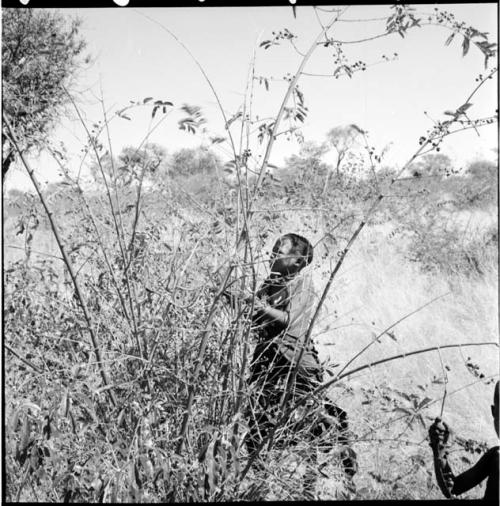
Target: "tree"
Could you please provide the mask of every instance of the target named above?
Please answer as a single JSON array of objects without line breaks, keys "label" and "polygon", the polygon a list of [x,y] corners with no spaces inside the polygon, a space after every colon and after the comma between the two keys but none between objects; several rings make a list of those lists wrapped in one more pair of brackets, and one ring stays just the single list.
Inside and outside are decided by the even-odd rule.
[{"label": "tree", "polygon": [[452,173],[452,161],[447,155],[440,153],[432,153],[421,156],[423,157],[417,162],[412,164],[409,168],[410,173],[415,177],[430,176],[440,179],[443,175]]},{"label": "tree", "polygon": [[145,170],[145,176],[149,179],[154,179],[155,175],[166,170],[166,164],[167,152],[164,147],[156,143],[147,143],[139,150],[130,146],[123,148],[118,158],[120,164],[120,168],[126,171],[130,177],[140,177],[141,172]]},{"label": "tree", "polygon": [[[24,9],[3,9],[2,64],[3,114],[15,132],[20,144],[21,151],[26,152],[42,147],[63,113],[69,99],[65,89],[71,87],[72,81],[82,62],[82,53],[86,45],[80,34],[80,22],[77,18],[70,21],[60,13],[46,10]],[[2,131],[2,180],[16,157],[16,152],[7,137],[4,124]],[[83,60],[88,64],[89,56]]]},{"label": "tree", "polygon": [[495,187],[498,176],[498,163],[493,162],[489,160],[476,160],[468,164],[466,173],[470,175],[473,179],[482,180],[490,182]]},{"label": "tree", "polygon": [[280,171],[279,176],[283,176],[285,181],[301,180],[306,179],[311,182],[318,175],[322,175],[331,169],[321,160],[328,150],[328,146],[324,143],[320,144],[310,141],[305,141],[301,147],[299,154],[292,155],[285,160],[286,167]]},{"label": "tree", "polygon": [[154,143],[147,143],[142,148],[138,149],[131,146],[124,147],[116,159],[115,157],[112,164],[110,153],[107,153],[100,158],[100,164],[95,160],[91,163],[90,172],[96,181],[103,183],[102,171],[108,183],[124,186],[131,184],[134,179],[139,180],[143,171],[145,179],[150,180],[155,179],[156,174],[162,172],[166,171],[165,163],[167,156],[167,152],[161,145]]},{"label": "tree", "polygon": [[[364,132],[360,128],[353,124],[345,126],[338,126],[331,129],[327,134],[327,141],[335,150],[337,154],[337,159],[335,171],[338,178],[340,175],[340,167],[346,156],[355,146],[358,142],[359,138]],[[330,174],[329,171],[326,176],[324,187],[324,193],[326,190]]]},{"label": "tree", "polygon": [[214,173],[222,164],[218,156],[211,150],[202,146],[195,148],[183,148],[177,151],[173,154],[169,163],[169,170],[172,176],[180,176],[209,175]]}]

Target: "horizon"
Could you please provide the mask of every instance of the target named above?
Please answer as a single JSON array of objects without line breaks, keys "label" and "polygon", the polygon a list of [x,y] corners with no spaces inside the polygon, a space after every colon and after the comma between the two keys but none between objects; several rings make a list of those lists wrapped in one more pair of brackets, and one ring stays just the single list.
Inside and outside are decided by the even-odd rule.
[{"label": "horizon", "polygon": [[[319,25],[312,6],[297,6],[295,20],[289,7],[213,7],[209,10],[197,8],[89,9],[64,9],[64,14],[81,16],[83,24],[81,32],[95,61],[78,79],[79,106],[87,122],[95,123],[103,116],[98,100],[101,88],[106,109],[120,110],[131,100],[141,100],[148,96],[173,102],[174,106],[168,116],[150,136],[149,141],[162,145],[170,154],[182,148],[200,146],[207,139],[180,131],[177,122],[184,115],[177,110],[184,103],[201,107],[212,135],[224,135],[224,126],[211,90],[196,65],[184,49],[157,24],[143,16],[149,16],[175,34],[200,62],[217,92],[228,117],[233,116],[243,102],[252,53],[260,41],[270,39],[272,30],[279,31],[285,27],[298,36],[297,44],[303,51],[318,34]],[[344,45],[345,53],[354,60],[359,59],[373,65],[349,78],[330,79],[303,75],[299,82],[309,113],[301,129],[306,141],[322,143],[330,129],[339,125],[355,124],[368,131],[370,142],[379,151],[391,144],[384,165],[400,168],[418,147],[418,139],[445,110],[453,110],[460,106],[473,88],[476,76],[484,71],[483,57],[474,46],[464,58],[458,41],[445,46],[444,42],[449,34],[447,30],[425,26],[408,32],[405,39],[396,34],[359,45]],[[497,162],[498,146],[498,126],[494,124],[480,129],[480,137],[472,130],[456,134],[444,140],[440,153],[449,156],[457,168],[479,159]],[[380,33],[383,23],[375,20],[359,24],[348,20],[363,18],[376,19],[388,14],[389,5],[354,6],[349,7],[343,23],[336,24],[335,33],[342,40],[352,40]],[[257,48],[255,75],[276,78],[295,72],[300,59],[291,46],[284,44],[269,49]],[[152,121],[149,110],[132,112],[130,121],[113,119],[110,128],[113,154],[118,154],[125,146],[137,146],[144,138]],[[497,4],[470,4],[446,4],[445,9],[455,14],[456,18],[489,33],[492,40],[497,38],[496,14]],[[284,91],[282,83],[270,80],[269,92],[255,81],[254,112],[261,117],[276,116]],[[65,119],[51,137],[65,142],[76,166],[79,151],[85,142],[84,128],[72,119]],[[475,117],[485,116],[498,107],[496,75],[474,98],[470,113]],[[295,140],[276,142],[270,161],[271,165],[282,166],[286,158],[299,152],[300,146]],[[319,47],[306,68],[308,73],[323,73],[331,67],[331,49]],[[46,155],[30,158],[34,165],[44,166],[35,170],[42,183],[56,181],[58,170]],[[4,188],[30,188],[32,184],[22,170],[17,167],[5,177]],[[225,161],[229,160],[227,145],[214,145],[214,151]],[[415,6],[418,11],[432,11],[434,4]],[[262,146],[252,143],[252,151],[256,156],[262,152]],[[336,157],[331,151],[323,160],[331,165]],[[398,60],[386,62],[384,57],[397,52]],[[328,13],[318,12],[322,21],[326,20]]]}]

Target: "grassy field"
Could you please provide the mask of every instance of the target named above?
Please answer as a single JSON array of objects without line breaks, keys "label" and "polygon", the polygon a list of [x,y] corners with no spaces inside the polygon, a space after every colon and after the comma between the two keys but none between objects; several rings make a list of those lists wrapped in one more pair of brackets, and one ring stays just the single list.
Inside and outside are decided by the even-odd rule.
[{"label": "grassy field", "polygon": [[[406,261],[395,240],[387,239],[380,227],[367,230],[350,257],[331,297],[330,306],[337,314],[318,338],[323,356],[342,365],[385,329],[437,297],[442,297],[400,323],[391,330],[392,339],[386,334],[353,363],[352,367],[402,353],[440,345],[498,340],[498,315],[497,265],[493,262],[484,266],[485,275],[479,278],[459,274],[452,276],[421,273],[418,264]],[[376,366],[349,377],[344,384],[333,389],[332,395],[349,410],[355,432],[364,442],[355,445],[360,456],[360,474],[355,478],[360,498],[399,498],[416,499],[441,497],[433,476],[431,452],[426,437],[426,429],[415,419],[409,426],[410,418],[394,407],[410,409],[412,402],[397,392],[401,392],[420,401],[427,398],[431,401],[420,410],[426,427],[440,414],[445,385],[435,382],[444,378],[439,352],[433,351]],[[462,349],[445,349],[441,353],[447,379],[447,392],[442,416],[461,437],[494,443],[496,438],[490,411],[493,385],[478,381],[466,364],[468,360],[478,365],[486,378],[498,375],[499,359],[497,349],[492,347],[469,347]],[[467,465],[467,453],[459,448],[454,456],[457,470]],[[477,489],[469,497],[483,497]]]}]

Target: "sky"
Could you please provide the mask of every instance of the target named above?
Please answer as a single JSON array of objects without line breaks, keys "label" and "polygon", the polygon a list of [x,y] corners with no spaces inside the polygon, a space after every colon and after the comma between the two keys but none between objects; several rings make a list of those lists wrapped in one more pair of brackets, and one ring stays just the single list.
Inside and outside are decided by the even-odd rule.
[{"label": "sky", "polygon": [[[162,145],[171,153],[181,148],[198,146],[214,135],[226,136],[221,114],[210,86],[186,49],[198,60],[211,82],[228,117],[236,113],[244,101],[251,61],[255,52],[255,75],[270,78],[269,92],[255,80],[251,112],[261,118],[276,116],[286,89],[282,76],[295,73],[302,58],[288,42],[266,50],[258,45],[271,37],[271,32],[286,28],[298,36],[296,46],[305,53],[321,29],[319,22],[326,23],[333,14],[298,5],[296,20],[290,7],[209,7],[204,4],[195,8],[165,8],[63,9],[66,15],[79,17],[83,20],[82,34],[88,43],[87,51],[93,58],[92,64],[79,72],[76,88],[79,92],[78,105],[89,125],[102,119],[101,96],[109,116],[134,100],[143,100],[146,96],[170,101],[175,105],[147,139]],[[459,36],[447,47],[444,43],[450,32],[442,27],[426,26],[411,31],[403,38],[396,34],[362,43],[344,45],[345,53],[353,61],[361,60],[368,64],[366,71],[338,78],[303,75],[299,82],[309,112],[302,129],[305,140],[323,142],[330,128],[353,123],[368,131],[370,142],[378,151],[390,145],[385,161],[389,165],[402,166],[418,147],[418,140],[446,110],[454,110],[463,103],[476,84],[475,79],[484,69],[484,57],[474,46],[463,58]],[[472,130],[449,137],[441,149],[460,167],[479,157],[495,159],[498,146],[497,124],[480,129],[480,136]],[[386,16],[390,5],[349,6],[331,32],[338,40],[351,41],[368,38],[383,32],[385,22],[376,19]],[[109,124],[112,149],[116,155],[124,146],[138,146],[160,117],[151,120],[151,106],[130,111],[130,121],[114,117]],[[491,40],[497,41],[497,4],[470,3],[444,6],[458,19],[489,33]],[[71,163],[74,171],[78,170],[80,151],[85,141],[85,130],[76,119],[65,119],[52,138],[62,141],[73,156]],[[178,109],[184,104],[200,106],[207,121],[208,135],[196,136],[179,130],[178,121],[185,115]],[[491,116],[497,107],[497,82],[495,78],[486,83],[472,101],[471,117]],[[332,47],[318,46],[304,71],[311,74],[329,74],[334,68]],[[301,148],[295,140],[287,141],[284,134],[276,142],[270,161],[278,166]],[[47,156],[31,160],[42,182],[58,180],[58,168]],[[31,189],[31,183],[19,167],[7,175],[6,188]],[[216,145],[216,150],[223,159],[231,159],[229,144]],[[255,141],[251,145],[255,159],[263,153],[263,147]],[[418,12],[432,12],[435,5],[418,5]],[[231,130],[238,145],[241,134],[235,123]],[[326,162],[334,162],[334,151],[325,156]],[[392,58],[395,52],[399,56],[393,61],[385,61],[384,56]]]}]

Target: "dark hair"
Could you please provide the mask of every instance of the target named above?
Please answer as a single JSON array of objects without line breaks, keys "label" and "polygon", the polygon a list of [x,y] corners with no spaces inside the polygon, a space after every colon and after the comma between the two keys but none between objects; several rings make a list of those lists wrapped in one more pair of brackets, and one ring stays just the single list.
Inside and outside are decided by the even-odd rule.
[{"label": "dark hair", "polygon": [[304,237],[294,233],[288,233],[278,238],[272,249],[273,254],[277,253],[284,241],[290,241],[292,248],[292,252],[302,254],[304,262],[304,266],[308,265],[312,262],[313,258],[313,247],[311,243]]}]

